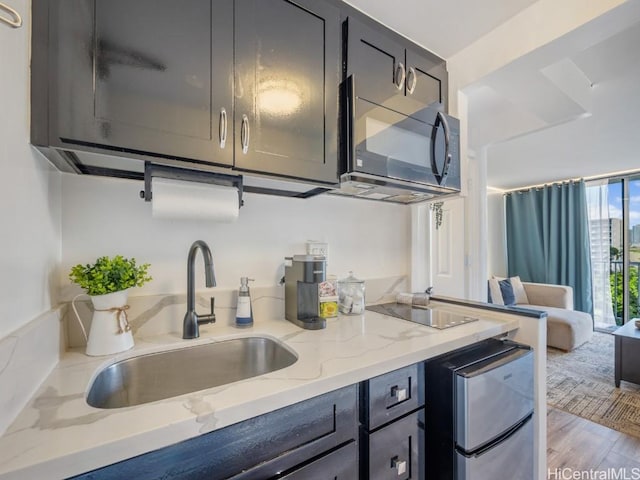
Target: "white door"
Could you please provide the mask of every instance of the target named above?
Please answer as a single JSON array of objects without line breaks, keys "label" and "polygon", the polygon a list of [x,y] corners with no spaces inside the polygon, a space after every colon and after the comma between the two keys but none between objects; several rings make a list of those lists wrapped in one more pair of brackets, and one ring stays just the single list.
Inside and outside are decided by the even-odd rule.
[{"label": "white door", "polygon": [[430,275],[435,295],[466,298],[466,286],[467,282],[465,264],[465,198],[456,198],[434,204],[430,208],[430,250],[429,255]]}]

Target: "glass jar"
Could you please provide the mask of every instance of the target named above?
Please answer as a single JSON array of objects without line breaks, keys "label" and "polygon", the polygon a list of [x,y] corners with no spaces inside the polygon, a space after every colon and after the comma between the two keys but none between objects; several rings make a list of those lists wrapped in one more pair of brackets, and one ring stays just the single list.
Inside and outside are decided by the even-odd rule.
[{"label": "glass jar", "polygon": [[353,274],[353,272],[349,272],[349,276],[346,278],[338,281],[338,300],[340,313],[348,315],[359,315],[364,313],[365,303],[365,282],[356,278]]}]

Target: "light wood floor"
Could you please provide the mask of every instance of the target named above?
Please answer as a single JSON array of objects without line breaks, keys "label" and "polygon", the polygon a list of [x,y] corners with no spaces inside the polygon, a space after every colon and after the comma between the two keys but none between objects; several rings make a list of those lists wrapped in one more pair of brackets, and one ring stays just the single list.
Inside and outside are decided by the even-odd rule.
[{"label": "light wood floor", "polygon": [[[550,470],[567,468],[576,471],[616,469],[624,468],[628,470],[628,476],[632,474],[631,469],[640,469],[640,439],[616,431],[577,416],[552,408],[548,407],[547,421],[548,427],[547,463]],[[632,470],[639,473],[640,470]],[[639,478],[630,476],[627,478]]]}]

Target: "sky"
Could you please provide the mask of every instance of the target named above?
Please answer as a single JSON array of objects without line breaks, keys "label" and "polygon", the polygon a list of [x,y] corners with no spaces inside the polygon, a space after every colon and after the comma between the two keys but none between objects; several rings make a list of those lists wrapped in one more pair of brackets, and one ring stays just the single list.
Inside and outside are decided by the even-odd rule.
[{"label": "sky", "polygon": [[[629,183],[630,187],[630,227],[640,224],[640,179],[635,179]],[[622,218],[622,198],[621,183],[609,184],[609,214],[610,218]]]}]

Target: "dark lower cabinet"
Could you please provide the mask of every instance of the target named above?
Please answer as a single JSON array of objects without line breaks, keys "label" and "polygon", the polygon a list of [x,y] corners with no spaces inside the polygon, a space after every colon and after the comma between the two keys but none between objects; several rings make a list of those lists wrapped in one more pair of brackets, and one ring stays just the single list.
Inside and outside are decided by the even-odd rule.
[{"label": "dark lower cabinet", "polygon": [[264,480],[268,479],[311,480],[425,480],[424,383],[423,363],[419,363],[274,411],[174,445],[73,477],[77,480],[118,480],[122,479],[151,480],[170,479],[193,480]]},{"label": "dark lower cabinet", "polygon": [[419,410],[388,425],[374,432],[370,433],[363,431],[361,435],[361,468],[362,474],[360,478],[371,480],[415,480],[424,478],[424,467],[421,460],[424,446],[423,412]]},{"label": "dark lower cabinet", "polygon": [[360,480],[425,480],[424,451],[425,434],[424,429],[424,369],[422,363],[402,368],[360,383]]},{"label": "dark lower cabinet", "polygon": [[372,431],[394,420],[415,410],[424,405],[424,383],[420,376],[424,374],[421,364],[415,364],[370,379],[361,384],[360,405],[360,420],[367,430]]},{"label": "dark lower cabinet", "polygon": [[353,480],[357,478],[358,474],[358,454],[356,442],[352,442],[298,469],[280,478],[290,480]]},{"label": "dark lower cabinet", "polygon": [[[165,448],[74,477],[76,479],[114,480],[119,479],[153,480],[164,479],[198,480],[202,479],[215,480],[229,479],[256,480],[283,478],[354,479],[347,473],[356,471],[358,463],[355,442],[357,438],[357,386],[353,385],[242,422]],[[311,472],[309,477],[304,477],[302,472]]]}]

